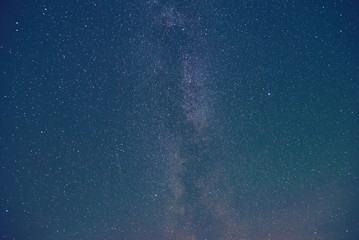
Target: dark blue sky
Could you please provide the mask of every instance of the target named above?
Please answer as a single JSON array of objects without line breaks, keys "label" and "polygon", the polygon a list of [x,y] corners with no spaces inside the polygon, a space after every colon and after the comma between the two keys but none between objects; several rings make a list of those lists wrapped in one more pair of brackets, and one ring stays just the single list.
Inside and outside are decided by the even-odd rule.
[{"label": "dark blue sky", "polygon": [[0,152],[0,239],[84,239],[88,240],[117,239],[225,239],[257,240],[268,239],[340,239],[357,240],[359,236],[359,6],[355,1],[276,1],[272,0],[238,1],[191,0],[175,1],[148,0],[122,1],[31,1],[0,1],[0,103],[1,109]]}]

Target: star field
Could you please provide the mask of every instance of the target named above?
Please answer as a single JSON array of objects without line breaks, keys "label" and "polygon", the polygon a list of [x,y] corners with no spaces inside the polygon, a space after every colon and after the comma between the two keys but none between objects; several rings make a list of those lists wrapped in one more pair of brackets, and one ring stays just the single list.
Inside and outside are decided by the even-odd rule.
[{"label": "star field", "polygon": [[1,119],[0,142],[0,239],[82,239],[86,240],[119,239],[227,240],[298,239],[359,239],[359,106],[358,97],[359,83],[358,4],[353,1],[266,1],[161,0],[56,2],[15,0],[0,3],[0,93]]}]

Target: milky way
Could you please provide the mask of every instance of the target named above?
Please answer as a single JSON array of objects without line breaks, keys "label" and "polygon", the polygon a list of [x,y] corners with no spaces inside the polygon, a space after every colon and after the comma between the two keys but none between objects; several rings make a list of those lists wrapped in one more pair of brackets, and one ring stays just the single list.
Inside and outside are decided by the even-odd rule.
[{"label": "milky way", "polygon": [[203,0],[153,0],[73,1],[69,3],[36,0],[30,5],[24,0],[0,1],[0,72],[2,83],[0,98],[1,116],[0,139],[0,239],[37,239],[136,240],[151,239],[198,240],[329,239],[358,239],[359,220],[358,103],[358,5],[352,1],[300,1],[254,0],[232,1]]},{"label": "milky way", "polygon": [[[181,10],[173,4],[162,4],[153,3],[147,11],[149,22],[148,29],[145,33],[146,37],[146,43],[151,49],[146,48],[146,52],[151,52],[146,57],[151,58],[154,62],[146,78],[150,79],[147,86],[142,86],[139,94],[142,99],[142,106],[146,109],[140,113],[153,116],[153,124],[157,130],[146,132],[155,143],[159,145],[159,155],[152,160],[163,165],[161,178],[162,188],[156,194],[163,198],[164,208],[160,210],[162,216],[158,220],[165,238],[176,239],[196,239],[203,234],[212,234],[219,230],[219,226],[215,227],[215,221],[219,220],[214,208],[225,208],[220,205],[214,206],[220,195],[211,200],[210,192],[214,186],[212,172],[205,171],[214,167],[209,158],[210,151],[211,137],[217,131],[214,125],[216,118],[214,109],[215,101],[214,93],[212,88],[213,84],[210,74],[210,53],[207,49],[206,35],[200,25],[200,17],[197,12],[190,16],[186,16],[186,9]],[[148,108],[148,98],[144,96],[144,91],[150,91],[154,94],[159,94],[163,101]],[[162,87],[166,83],[168,94],[161,93]],[[222,214],[226,218],[225,209],[220,210]],[[139,79],[140,85],[147,79]],[[153,56],[152,52],[156,52],[156,57]]]}]

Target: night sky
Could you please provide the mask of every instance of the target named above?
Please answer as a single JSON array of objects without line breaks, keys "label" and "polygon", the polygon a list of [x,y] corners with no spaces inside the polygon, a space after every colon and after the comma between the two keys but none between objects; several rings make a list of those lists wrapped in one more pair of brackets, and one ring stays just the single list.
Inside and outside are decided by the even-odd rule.
[{"label": "night sky", "polygon": [[280,240],[336,239],[359,240],[359,2],[347,0],[225,0],[153,0],[51,1],[0,0],[0,104],[1,110],[0,149],[0,240],[69,240],[165,240]]}]

